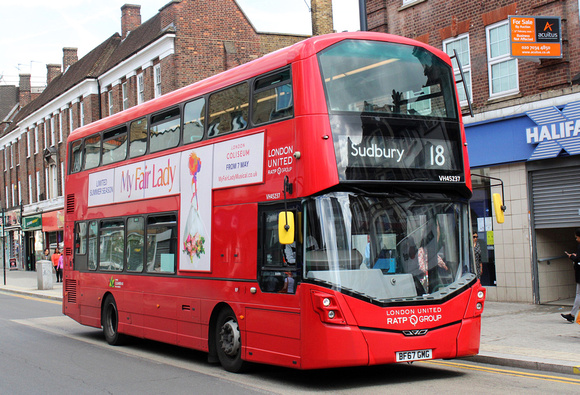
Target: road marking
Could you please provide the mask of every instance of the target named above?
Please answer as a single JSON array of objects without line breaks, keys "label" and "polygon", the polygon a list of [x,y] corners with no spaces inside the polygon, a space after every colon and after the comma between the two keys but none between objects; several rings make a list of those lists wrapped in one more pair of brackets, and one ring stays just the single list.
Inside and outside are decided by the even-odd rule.
[{"label": "road marking", "polygon": [[580,379],[548,375],[544,374],[523,372],[512,370],[488,367],[471,365],[462,363],[447,361],[433,360],[435,361],[421,361],[417,363],[424,363],[428,364],[439,365],[462,368],[463,369],[508,375],[518,377],[522,377],[555,382],[572,384],[576,385],[580,385]]},{"label": "road marking", "polygon": [[60,301],[44,298],[36,297],[28,295],[16,293],[1,291],[0,292],[2,294],[21,298],[31,300],[40,301],[53,304],[62,305],[62,302]]}]

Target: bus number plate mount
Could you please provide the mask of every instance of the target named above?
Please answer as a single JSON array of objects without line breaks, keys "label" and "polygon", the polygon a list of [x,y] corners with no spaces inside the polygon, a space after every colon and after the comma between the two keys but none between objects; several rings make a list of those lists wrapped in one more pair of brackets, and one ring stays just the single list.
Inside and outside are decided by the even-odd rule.
[{"label": "bus number plate mount", "polygon": [[396,362],[405,362],[423,360],[427,360],[432,359],[432,349],[422,349],[424,350],[401,351],[396,352]]}]

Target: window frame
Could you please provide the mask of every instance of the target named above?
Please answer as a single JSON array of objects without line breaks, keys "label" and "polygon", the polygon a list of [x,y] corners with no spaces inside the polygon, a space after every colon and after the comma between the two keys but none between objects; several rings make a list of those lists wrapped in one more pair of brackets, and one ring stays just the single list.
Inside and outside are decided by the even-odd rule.
[{"label": "window frame", "polygon": [[126,81],[121,84],[122,98],[122,110],[125,110],[129,108],[128,86],[128,82]]},{"label": "window frame", "polygon": [[[445,51],[450,57],[454,55],[453,53],[449,53],[447,49],[450,44],[459,42],[463,40],[467,40],[467,54],[468,64],[460,60],[464,77],[468,79],[466,84],[469,92],[465,92],[463,82],[456,82],[457,92],[459,97],[460,91],[459,86],[462,88],[466,98],[465,100],[460,100],[460,105],[463,107],[468,105],[468,101],[473,101],[473,97],[471,63],[471,50],[470,46],[469,33],[464,33],[452,38],[444,40],[442,44],[444,53]],[[456,60],[452,59],[453,70],[456,81],[461,79],[460,71]]]},{"label": "window frame", "polygon": [[[155,153],[174,148],[180,145],[182,132],[181,133],[182,119],[182,115],[181,106],[172,106],[161,111],[151,114],[149,117],[147,132],[148,138],[148,148],[147,153]],[[177,138],[174,145],[167,145],[160,148],[153,144],[152,143],[152,128],[171,123],[177,121],[177,131],[172,132],[177,134]],[[165,132],[172,129],[164,129]],[[159,131],[155,131],[156,134]],[[169,134],[168,137],[172,137]]]},{"label": "window frame", "polygon": [[155,98],[162,96],[161,81],[161,66],[160,64],[156,64],[155,66],[154,64],[154,86]]},{"label": "window frame", "polygon": [[[250,120],[252,126],[258,126],[281,121],[295,117],[294,116],[294,91],[292,70],[289,66],[267,73],[257,76],[251,80],[250,105],[249,122]],[[276,97],[276,101],[278,101],[278,94],[277,89],[286,85],[290,85],[290,106],[275,111],[284,111],[289,110],[288,114],[284,114],[278,118],[272,118],[267,121],[261,122],[256,122],[255,117],[257,108],[259,103],[256,95],[274,89]],[[287,72],[289,78],[278,81],[271,84],[258,87],[257,86],[260,82],[264,82],[277,76],[282,76]]]},{"label": "window frame", "polygon": [[[103,132],[103,135],[101,141],[101,166],[103,166],[114,163],[126,160],[127,156],[128,140],[126,124],[117,127]],[[116,149],[107,150],[105,153],[105,143],[116,140],[124,135],[125,139],[124,142],[120,145],[125,144],[124,154],[122,158],[117,159],[113,158],[110,160],[105,161],[106,154],[115,152]],[[115,156],[112,153],[111,156]]]},{"label": "window frame", "polygon": [[141,73],[137,74],[136,80],[137,84],[136,83],[137,97],[137,104],[141,104],[145,102],[145,96],[144,79],[144,75],[141,71]]},{"label": "window frame", "polygon": [[[492,58],[491,53],[491,31],[506,25],[508,26],[508,34],[509,32],[509,21],[508,19],[486,26],[486,45],[488,80],[488,90],[490,99],[498,98],[508,96],[519,93],[519,68],[518,59],[511,56],[508,46],[508,52],[506,53]],[[514,61],[515,65],[515,88],[495,93],[493,91],[493,81],[492,70],[493,66],[503,63],[511,62],[509,61]],[[507,40],[509,46],[509,34]]]}]

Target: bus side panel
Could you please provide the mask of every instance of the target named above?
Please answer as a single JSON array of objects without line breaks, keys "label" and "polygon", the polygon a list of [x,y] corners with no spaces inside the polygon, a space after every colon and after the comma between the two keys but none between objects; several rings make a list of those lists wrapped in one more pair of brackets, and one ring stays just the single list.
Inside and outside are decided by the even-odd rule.
[{"label": "bus side panel", "polygon": [[200,321],[201,313],[201,303],[199,299],[196,299],[183,297],[178,299],[177,312],[178,325],[177,344],[181,346],[197,349],[204,349],[203,343],[208,341],[202,338],[202,330]]},{"label": "bus side panel", "polygon": [[154,293],[147,293],[143,294],[144,317],[144,336],[149,339],[165,342],[173,344],[177,344],[177,323],[176,310],[177,298],[172,295],[163,295],[156,292]]},{"label": "bus side panel", "polygon": [[464,319],[457,340],[457,357],[475,355],[479,352],[481,332],[481,316],[474,318],[468,318]]},{"label": "bus side panel", "polygon": [[273,309],[266,309],[252,308],[248,307],[246,310],[246,359],[251,361],[298,368],[300,367],[300,316],[299,312],[278,311]]},{"label": "bus side panel", "polygon": [[220,278],[255,279],[257,274],[256,258],[257,254],[257,204],[246,204],[244,205],[226,206],[214,208],[212,228],[212,276]]},{"label": "bus side panel", "polygon": [[337,295],[336,292],[320,288],[303,283],[301,291],[301,304],[302,314],[301,329],[302,337],[301,348],[302,364],[301,369],[311,369],[367,365],[369,360],[368,347],[365,339],[359,328],[355,325],[340,325],[323,323],[319,314],[315,311],[312,295],[312,290]]}]

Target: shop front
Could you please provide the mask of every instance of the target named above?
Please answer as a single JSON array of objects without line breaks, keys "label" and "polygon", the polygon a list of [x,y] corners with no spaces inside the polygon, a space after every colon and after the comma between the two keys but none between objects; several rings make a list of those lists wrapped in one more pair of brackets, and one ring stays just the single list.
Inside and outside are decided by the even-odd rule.
[{"label": "shop front", "polygon": [[50,254],[54,253],[55,248],[58,247],[62,253],[63,243],[64,213],[64,210],[54,210],[42,214],[42,230],[44,233],[44,249],[49,248],[50,250]]},{"label": "shop front", "polygon": [[[487,114],[474,122],[466,119],[466,133],[474,186],[474,196],[472,202],[472,225],[477,233],[485,256],[482,282],[488,286],[488,300],[544,303],[574,297],[575,285],[573,268],[563,251],[576,251],[574,230],[580,226],[580,96],[570,95],[525,104]],[[505,223],[498,224],[491,220],[493,213],[490,194],[501,191],[493,183],[493,178],[501,179],[504,184]]]},{"label": "shop front", "polygon": [[22,219],[23,242],[24,250],[24,255],[25,269],[27,270],[36,271],[36,262],[42,258],[43,245],[42,228],[42,215],[38,214],[39,215],[25,216]]},{"label": "shop front", "polygon": [[6,268],[12,270],[22,269],[23,265],[21,245],[21,211],[19,207],[18,209],[5,211],[3,217],[3,230],[2,234],[3,244],[3,259],[5,259]]}]

